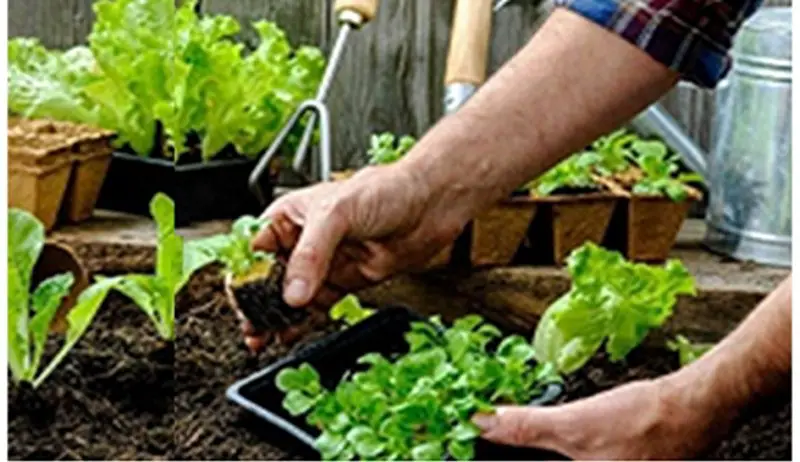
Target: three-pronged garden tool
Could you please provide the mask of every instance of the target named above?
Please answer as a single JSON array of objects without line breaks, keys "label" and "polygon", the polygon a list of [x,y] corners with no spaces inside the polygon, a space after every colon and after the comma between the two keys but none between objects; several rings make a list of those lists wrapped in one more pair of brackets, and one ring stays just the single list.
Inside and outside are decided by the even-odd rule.
[{"label": "three-pronged garden tool", "polygon": [[266,205],[272,198],[272,193],[264,190],[263,176],[269,168],[273,159],[282,149],[293,130],[300,125],[304,118],[308,115],[306,127],[297,148],[292,166],[294,172],[304,177],[303,166],[312,141],[315,130],[319,128],[319,165],[321,181],[329,181],[331,172],[331,141],[330,114],[325,102],[341,60],[350,32],[358,29],[374,18],[378,8],[379,0],[337,0],[333,6],[340,26],[337,38],[330,55],[324,75],[315,98],[302,103],[286,124],[253,170],[249,180],[249,188],[262,204]]}]

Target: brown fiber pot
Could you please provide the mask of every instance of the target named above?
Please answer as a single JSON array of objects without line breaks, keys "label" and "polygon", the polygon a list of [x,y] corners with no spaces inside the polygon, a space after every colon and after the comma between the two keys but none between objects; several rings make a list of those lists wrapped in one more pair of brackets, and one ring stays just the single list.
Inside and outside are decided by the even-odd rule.
[{"label": "brown fiber pot", "polygon": [[631,195],[622,201],[614,216],[605,244],[610,248],[621,251],[629,260],[647,262],[657,262],[666,260],[676,240],[681,227],[687,216],[692,203],[702,198],[701,193],[693,188],[686,186],[689,193],[688,199],[677,203],[667,197]]},{"label": "brown fiber pot", "polygon": [[506,265],[511,262],[522,244],[533,219],[537,212],[537,202],[529,197],[514,197],[496,205],[476,218],[471,225],[470,261],[473,266],[483,266]]},{"label": "brown fiber pot", "polygon": [[18,207],[29,211],[42,221],[48,231],[56,225],[60,215],[73,221],[78,221],[90,217],[111,156],[111,132],[81,125],[43,120],[30,120],[11,118],[8,125],[9,179],[9,207]]},{"label": "brown fiber pot", "polygon": [[539,205],[539,209],[528,234],[529,257],[532,263],[545,264],[563,264],[568,255],[586,242],[602,243],[620,195],[612,192],[599,192],[573,195],[560,195],[534,198],[533,200]]},{"label": "brown fiber pot", "polygon": [[113,150],[110,140],[98,140],[79,143],[78,152],[74,157],[73,168],[62,209],[62,217],[71,222],[78,222],[83,221],[91,217],[98,199],[102,185],[109,167]]},{"label": "brown fiber pot", "polygon": [[69,180],[72,168],[72,163],[67,153],[61,154],[57,153],[48,159],[38,159],[15,154],[9,151],[8,178],[9,185],[8,204],[9,208],[18,208],[26,210],[38,218],[43,224],[46,230],[50,230],[55,226]]}]

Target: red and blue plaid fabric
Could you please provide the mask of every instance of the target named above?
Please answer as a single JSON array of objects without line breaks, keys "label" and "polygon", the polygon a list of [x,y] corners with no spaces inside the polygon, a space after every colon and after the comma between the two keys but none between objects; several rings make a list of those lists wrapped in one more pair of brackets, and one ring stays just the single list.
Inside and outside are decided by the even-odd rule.
[{"label": "red and blue plaid fabric", "polygon": [[705,87],[713,87],[729,70],[731,63],[729,52],[735,34],[744,20],[760,6],[762,0],[556,0],[555,4],[572,10],[592,21],[614,32],[651,55],[655,59],[681,74],[686,79]]}]

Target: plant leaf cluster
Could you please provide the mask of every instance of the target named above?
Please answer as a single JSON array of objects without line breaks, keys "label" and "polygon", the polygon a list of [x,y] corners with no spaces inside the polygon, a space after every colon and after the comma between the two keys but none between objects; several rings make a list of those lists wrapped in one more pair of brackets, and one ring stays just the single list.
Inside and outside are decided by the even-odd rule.
[{"label": "plant leaf cluster", "polygon": [[189,242],[188,245],[194,253],[199,253],[206,256],[216,262],[222,263],[228,273],[235,277],[245,276],[256,263],[275,257],[271,254],[253,249],[252,242],[258,232],[268,225],[268,220],[247,215],[241,217],[234,222],[229,233],[217,235],[207,238]]},{"label": "plant leaf cluster", "polygon": [[398,139],[395,135],[389,132],[385,132],[381,134],[372,134],[370,141],[370,147],[368,151],[369,163],[372,165],[384,165],[396,162],[412,149],[416,143],[416,139],[408,135],[403,136]]},{"label": "plant leaf cluster", "polygon": [[476,411],[490,412],[497,403],[516,404],[529,402],[545,384],[560,380],[551,367],[534,365],[534,349],[522,336],[504,337],[499,330],[478,316],[472,315],[460,319],[447,329],[436,316],[428,322],[415,322],[404,336],[410,352],[393,358],[369,353],[357,361],[363,370],[353,371],[344,377],[333,391],[322,386],[319,374],[308,364],[282,370],[276,378],[276,386],[286,394],[282,405],[294,416],[307,414],[307,421],[322,431],[315,444],[325,460],[440,460],[446,456],[460,460],[474,459],[474,443],[480,432],[469,420]]},{"label": "plant leaf cluster", "polygon": [[667,342],[667,348],[678,353],[681,366],[685,366],[693,362],[714,347],[714,344],[710,343],[692,343],[689,339],[682,335],[677,335],[675,339]]},{"label": "plant leaf cluster", "polygon": [[624,173],[635,166],[641,170],[643,175],[632,187],[632,192],[636,194],[666,196],[675,201],[683,201],[688,197],[687,184],[702,181],[701,177],[694,173],[681,173],[677,155],[669,153],[667,146],[659,140],[645,140],[625,129],[620,129],[598,139],[585,151],[577,153],[553,167],[538,178],[520,188],[542,196],[547,196],[559,190],[593,188],[598,187],[593,176],[606,177]]},{"label": "plant leaf cluster", "polygon": [[67,330],[63,344],[43,370],[39,372],[50,327],[64,298],[69,294],[74,283],[74,276],[70,273],[57,274],[43,281],[31,292],[33,270],[44,246],[45,232],[42,223],[28,212],[17,209],[9,209],[8,216],[8,357],[13,379],[17,382],[26,382],[37,388],[62,361],[86,330],[100,307],[111,287],[109,283],[101,281],[90,286],[79,295],[75,305],[67,315]]},{"label": "plant leaf cluster", "polygon": [[674,201],[679,202],[686,200],[688,195],[686,184],[694,182],[702,182],[702,177],[695,173],[679,173],[680,169],[677,154],[670,154],[666,145],[659,141],[636,140],[632,145],[633,154],[630,159],[643,171],[643,178],[634,185],[632,190],[634,194],[667,196]]},{"label": "plant leaf cluster", "polygon": [[580,368],[604,345],[611,361],[619,361],[643,341],[649,331],[662,326],[671,315],[679,295],[692,295],[696,293],[694,279],[679,260],[670,260],[660,267],[626,261],[620,253],[607,250],[588,242],[568,257],[567,268],[572,280],[571,289],[548,308],[537,326],[533,342],[537,361],[554,364],[559,372],[570,373]]},{"label": "plant leaf cluster", "polygon": [[240,23],[232,17],[223,15],[197,15],[197,0],[182,1],[179,6],[172,0],[98,0],[94,5],[95,20],[89,38],[89,48],[79,47],[64,53],[46,50],[32,39],[14,39],[9,44],[9,97],[11,111],[29,117],[44,117],[93,124],[117,132],[121,142],[143,157],[162,150],[156,144],[160,127],[164,140],[163,153],[176,161],[191,148],[189,141],[199,137],[201,158],[209,160],[231,145],[241,155],[255,157],[266,149],[301,101],[313,96],[324,72],[324,57],[319,49],[311,47],[292,48],[282,30],[272,22],[258,21],[253,24],[260,41],[251,53],[232,38],[240,31]]}]

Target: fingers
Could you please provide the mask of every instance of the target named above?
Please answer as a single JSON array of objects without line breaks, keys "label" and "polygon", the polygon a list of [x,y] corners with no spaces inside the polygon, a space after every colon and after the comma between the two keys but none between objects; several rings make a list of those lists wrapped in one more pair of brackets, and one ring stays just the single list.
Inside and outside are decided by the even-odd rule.
[{"label": "fingers", "polygon": [[473,421],[482,431],[483,438],[496,443],[514,446],[538,448],[556,451],[560,450],[555,440],[555,434],[559,427],[557,418],[558,408],[543,408],[508,406],[499,408],[492,414],[477,414],[473,417]]},{"label": "fingers", "polygon": [[308,305],[321,288],[326,278],[336,249],[350,227],[339,211],[335,200],[331,198],[322,202],[310,212],[306,219],[298,240],[288,262],[284,290],[284,297],[287,304],[297,307]]}]

